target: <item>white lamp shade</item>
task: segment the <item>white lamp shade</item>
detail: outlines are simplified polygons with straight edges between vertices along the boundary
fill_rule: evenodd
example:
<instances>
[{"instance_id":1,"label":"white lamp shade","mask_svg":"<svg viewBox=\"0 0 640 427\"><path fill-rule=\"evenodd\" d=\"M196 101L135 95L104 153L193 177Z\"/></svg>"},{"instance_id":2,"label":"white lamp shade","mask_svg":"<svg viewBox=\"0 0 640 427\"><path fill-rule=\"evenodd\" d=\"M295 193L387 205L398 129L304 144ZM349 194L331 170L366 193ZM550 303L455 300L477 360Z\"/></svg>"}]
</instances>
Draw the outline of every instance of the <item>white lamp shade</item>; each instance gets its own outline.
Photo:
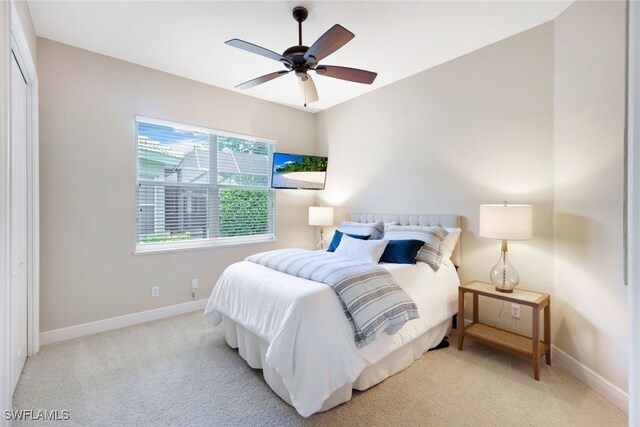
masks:
<instances>
[{"instance_id":1,"label":"white lamp shade","mask_svg":"<svg viewBox=\"0 0 640 427\"><path fill-rule=\"evenodd\" d=\"M522 205L485 204L480 205L479 230L479 236L487 238L505 240L527 240L532 238L532 224L533 212L532 205Z\"/></svg>"},{"instance_id":2,"label":"white lamp shade","mask_svg":"<svg viewBox=\"0 0 640 427\"><path fill-rule=\"evenodd\" d=\"M334 221L334 207L309 207L309 226L328 226L333 225Z\"/></svg>"}]
</instances>

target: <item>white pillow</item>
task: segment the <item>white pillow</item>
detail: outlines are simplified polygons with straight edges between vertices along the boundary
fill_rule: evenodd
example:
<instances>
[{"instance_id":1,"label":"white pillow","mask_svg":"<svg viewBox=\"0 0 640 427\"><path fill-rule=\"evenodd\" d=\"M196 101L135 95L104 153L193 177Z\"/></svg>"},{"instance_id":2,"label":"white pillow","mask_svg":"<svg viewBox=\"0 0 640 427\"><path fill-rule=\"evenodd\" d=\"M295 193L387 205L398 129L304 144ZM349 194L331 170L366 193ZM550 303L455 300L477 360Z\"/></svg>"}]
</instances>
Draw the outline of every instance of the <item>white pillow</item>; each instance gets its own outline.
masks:
<instances>
[{"instance_id":1,"label":"white pillow","mask_svg":"<svg viewBox=\"0 0 640 427\"><path fill-rule=\"evenodd\" d=\"M362 240L351 237L344 233L341 240L334 253L339 256L341 256L364 261L374 264L378 263L388 243L388 240Z\"/></svg>"},{"instance_id":2,"label":"white pillow","mask_svg":"<svg viewBox=\"0 0 640 427\"><path fill-rule=\"evenodd\" d=\"M458 241L461 234L461 228L444 228L449 233L445 237L441 244L443 256L442 257L443 260L447 260L450 259Z\"/></svg>"}]
</instances>

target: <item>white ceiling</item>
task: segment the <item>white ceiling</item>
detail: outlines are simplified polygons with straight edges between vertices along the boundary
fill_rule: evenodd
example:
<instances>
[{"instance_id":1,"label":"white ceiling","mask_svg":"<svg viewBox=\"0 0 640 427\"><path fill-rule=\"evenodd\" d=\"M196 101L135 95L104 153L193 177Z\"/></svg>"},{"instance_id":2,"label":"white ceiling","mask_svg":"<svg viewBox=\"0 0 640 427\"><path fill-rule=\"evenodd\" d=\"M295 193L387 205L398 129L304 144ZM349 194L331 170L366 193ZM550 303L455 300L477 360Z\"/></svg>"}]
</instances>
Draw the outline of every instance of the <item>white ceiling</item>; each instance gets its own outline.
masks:
<instances>
[{"instance_id":1,"label":"white ceiling","mask_svg":"<svg viewBox=\"0 0 640 427\"><path fill-rule=\"evenodd\" d=\"M297 24L290 15L294 6L301 5L309 9L309 16L303 25L303 44L308 46L337 22L357 35L353 40L321 62L326 65L338 65L365 69L378 72L377 80L370 86L338 80L313 74L320 100L308 106L307 111L316 112L353 98L551 20L559 15L572 1L420 1L416 2L384 1L188 1L75 1L31 0L29 4L36 31L39 36L127 61L285 105L303 109L295 76L291 74L244 91L235 89L234 85L283 68L278 62L225 45L224 40L238 38L280 53L297 43Z\"/></svg>"}]
</instances>

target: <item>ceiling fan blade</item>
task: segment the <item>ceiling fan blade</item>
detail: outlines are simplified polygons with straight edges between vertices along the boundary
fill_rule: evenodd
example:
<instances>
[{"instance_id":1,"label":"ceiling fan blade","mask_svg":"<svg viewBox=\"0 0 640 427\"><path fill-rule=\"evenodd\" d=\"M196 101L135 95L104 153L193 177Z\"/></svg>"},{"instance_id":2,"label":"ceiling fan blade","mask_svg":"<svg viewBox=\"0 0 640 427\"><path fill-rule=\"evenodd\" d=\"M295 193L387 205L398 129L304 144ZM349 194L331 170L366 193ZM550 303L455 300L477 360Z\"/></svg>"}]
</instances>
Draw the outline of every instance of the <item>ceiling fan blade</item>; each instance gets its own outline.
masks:
<instances>
[{"instance_id":1,"label":"ceiling fan blade","mask_svg":"<svg viewBox=\"0 0 640 427\"><path fill-rule=\"evenodd\" d=\"M325 65L321 65L314 68L317 74L329 77L366 84L372 84L377 76L377 73L365 70L358 69L338 66Z\"/></svg>"},{"instance_id":2,"label":"ceiling fan blade","mask_svg":"<svg viewBox=\"0 0 640 427\"><path fill-rule=\"evenodd\" d=\"M232 39L225 42L225 44L253 53L281 62L291 64L292 62L288 59L277 53L257 45L238 39Z\"/></svg>"},{"instance_id":3,"label":"ceiling fan blade","mask_svg":"<svg viewBox=\"0 0 640 427\"><path fill-rule=\"evenodd\" d=\"M355 35L337 23L326 32L308 49L304 55L307 64L314 64L333 53L355 37Z\"/></svg>"},{"instance_id":4,"label":"ceiling fan blade","mask_svg":"<svg viewBox=\"0 0 640 427\"><path fill-rule=\"evenodd\" d=\"M290 71L283 70L275 72L247 81L236 86L236 88L243 89L247 89L269 81L284 75L288 74Z\"/></svg>"},{"instance_id":5,"label":"ceiling fan blade","mask_svg":"<svg viewBox=\"0 0 640 427\"><path fill-rule=\"evenodd\" d=\"M319 99L315 85L310 75L307 75L306 81L301 78L298 79L300 92L304 101L305 107L307 103L311 103L316 101Z\"/></svg>"}]
</instances>

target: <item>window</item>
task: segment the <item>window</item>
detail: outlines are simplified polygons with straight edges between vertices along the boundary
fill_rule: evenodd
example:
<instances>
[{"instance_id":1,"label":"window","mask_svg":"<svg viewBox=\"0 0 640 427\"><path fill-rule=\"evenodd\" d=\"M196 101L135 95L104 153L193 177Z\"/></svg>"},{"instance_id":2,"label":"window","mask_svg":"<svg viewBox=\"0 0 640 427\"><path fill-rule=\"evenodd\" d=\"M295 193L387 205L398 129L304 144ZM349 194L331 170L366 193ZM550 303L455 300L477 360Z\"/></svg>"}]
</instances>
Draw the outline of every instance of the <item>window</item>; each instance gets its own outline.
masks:
<instances>
[{"instance_id":1,"label":"window","mask_svg":"<svg viewBox=\"0 0 640 427\"><path fill-rule=\"evenodd\" d=\"M209 129L141 117L137 117L137 202L136 251L140 252L275 240L275 192L270 188L271 162L275 144L271 141Z\"/></svg>"}]
</instances>

